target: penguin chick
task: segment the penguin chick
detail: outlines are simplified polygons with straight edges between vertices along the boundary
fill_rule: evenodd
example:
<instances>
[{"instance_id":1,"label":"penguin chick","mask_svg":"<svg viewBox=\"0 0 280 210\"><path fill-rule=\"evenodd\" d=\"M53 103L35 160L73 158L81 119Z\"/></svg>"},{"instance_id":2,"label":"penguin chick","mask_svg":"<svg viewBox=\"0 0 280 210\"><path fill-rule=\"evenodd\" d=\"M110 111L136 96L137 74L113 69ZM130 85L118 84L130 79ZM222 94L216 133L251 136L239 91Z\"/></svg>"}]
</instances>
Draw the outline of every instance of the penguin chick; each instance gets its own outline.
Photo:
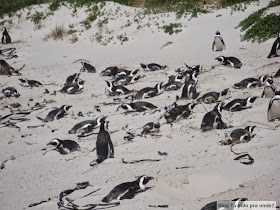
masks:
<instances>
[{"instance_id":1,"label":"penguin chick","mask_svg":"<svg viewBox=\"0 0 280 210\"><path fill-rule=\"evenodd\" d=\"M142 191L145 191L146 187L146 185L150 180L154 179L153 177L145 176L139 176L136 181L131 182L127 182L120 184L113 188L113 189L107 196L102 199L102 201L108 203L116 199L120 200L127 199L133 199L137 192L138 193Z\"/></svg>"},{"instance_id":2,"label":"penguin chick","mask_svg":"<svg viewBox=\"0 0 280 210\"><path fill-rule=\"evenodd\" d=\"M50 145L54 147L53 149L57 150L59 153L63 155L68 154L72 152L80 150L80 146L75 141L69 140L61 140L56 138L52 140L46 145Z\"/></svg>"}]
</instances>

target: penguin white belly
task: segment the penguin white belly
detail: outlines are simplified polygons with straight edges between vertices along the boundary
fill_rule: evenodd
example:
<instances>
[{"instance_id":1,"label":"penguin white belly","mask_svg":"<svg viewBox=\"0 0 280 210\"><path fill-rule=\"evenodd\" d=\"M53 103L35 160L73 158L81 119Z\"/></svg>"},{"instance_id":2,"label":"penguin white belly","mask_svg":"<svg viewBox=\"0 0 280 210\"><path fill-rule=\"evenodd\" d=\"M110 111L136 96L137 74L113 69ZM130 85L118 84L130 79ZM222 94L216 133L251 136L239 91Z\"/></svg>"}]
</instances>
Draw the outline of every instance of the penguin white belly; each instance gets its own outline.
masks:
<instances>
[{"instance_id":1,"label":"penguin white belly","mask_svg":"<svg viewBox=\"0 0 280 210\"><path fill-rule=\"evenodd\" d=\"M274 101L269 111L268 112L268 119L269 121L277 119L277 118L280 119L280 101L278 100L276 101Z\"/></svg>"},{"instance_id":2,"label":"penguin white belly","mask_svg":"<svg viewBox=\"0 0 280 210\"><path fill-rule=\"evenodd\" d=\"M219 37L216 37L215 40L215 44L216 50L224 50L224 48L225 50L224 45Z\"/></svg>"},{"instance_id":3,"label":"penguin white belly","mask_svg":"<svg viewBox=\"0 0 280 210\"><path fill-rule=\"evenodd\" d=\"M264 94L265 98L272 98L274 96L274 92L272 88L270 87L265 87L264 90Z\"/></svg>"}]
</instances>

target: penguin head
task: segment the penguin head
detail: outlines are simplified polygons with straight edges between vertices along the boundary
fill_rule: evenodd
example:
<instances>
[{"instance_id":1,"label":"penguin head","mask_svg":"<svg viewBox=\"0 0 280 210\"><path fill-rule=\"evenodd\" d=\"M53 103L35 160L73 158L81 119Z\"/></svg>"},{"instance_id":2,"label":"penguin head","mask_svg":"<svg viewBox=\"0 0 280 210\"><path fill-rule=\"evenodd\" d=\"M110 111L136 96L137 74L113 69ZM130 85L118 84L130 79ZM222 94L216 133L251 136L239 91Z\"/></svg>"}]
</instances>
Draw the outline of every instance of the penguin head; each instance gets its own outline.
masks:
<instances>
[{"instance_id":1,"label":"penguin head","mask_svg":"<svg viewBox=\"0 0 280 210\"><path fill-rule=\"evenodd\" d=\"M49 145L56 146L56 147L60 145L61 144L61 140L60 140L56 138L52 139L47 145Z\"/></svg>"},{"instance_id":2,"label":"penguin head","mask_svg":"<svg viewBox=\"0 0 280 210\"><path fill-rule=\"evenodd\" d=\"M147 67L145 64L141 63L140 62L140 66L144 69L148 68Z\"/></svg>"},{"instance_id":3,"label":"penguin head","mask_svg":"<svg viewBox=\"0 0 280 210\"><path fill-rule=\"evenodd\" d=\"M266 82L266 85L271 86L273 83L273 79L269 78L268 78Z\"/></svg>"},{"instance_id":4,"label":"penguin head","mask_svg":"<svg viewBox=\"0 0 280 210\"><path fill-rule=\"evenodd\" d=\"M154 123L153 127L157 129L160 128L160 124L161 123L157 122L155 123Z\"/></svg>"},{"instance_id":5,"label":"penguin head","mask_svg":"<svg viewBox=\"0 0 280 210\"><path fill-rule=\"evenodd\" d=\"M100 130L104 130L108 132L109 131L108 127L109 123L109 121L105 121L105 119L103 120L101 120L100 125Z\"/></svg>"},{"instance_id":6,"label":"penguin head","mask_svg":"<svg viewBox=\"0 0 280 210\"><path fill-rule=\"evenodd\" d=\"M246 130L250 133L250 137L253 131L256 127L257 126L248 126L244 128L246 129L244 130Z\"/></svg>"},{"instance_id":7,"label":"penguin head","mask_svg":"<svg viewBox=\"0 0 280 210\"><path fill-rule=\"evenodd\" d=\"M3 32L7 31L5 27L2 27L2 32Z\"/></svg>"},{"instance_id":8,"label":"penguin head","mask_svg":"<svg viewBox=\"0 0 280 210\"><path fill-rule=\"evenodd\" d=\"M220 32L218 31L217 30L215 34L217 35L220 35Z\"/></svg>"},{"instance_id":9,"label":"penguin head","mask_svg":"<svg viewBox=\"0 0 280 210\"><path fill-rule=\"evenodd\" d=\"M125 110L128 110L129 109L128 104L122 104L118 107L117 112L120 107Z\"/></svg>"},{"instance_id":10,"label":"penguin head","mask_svg":"<svg viewBox=\"0 0 280 210\"><path fill-rule=\"evenodd\" d=\"M113 87L113 83L109 81L106 80L107 85L109 89L112 89Z\"/></svg>"},{"instance_id":11,"label":"penguin head","mask_svg":"<svg viewBox=\"0 0 280 210\"><path fill-rule=\"evenodd\" d=\"M226 88L228 89L224 89L221 93L221 97L222 96L228 95L227 94L229 90L229 88Z\"/></svg>"},{"instance_id":12,"label":"penguin head","mask_svg":"<svg viewBox=\"0 0 280 210\"><path fill-rule=\"evenodd\" d=\"M27 83L27 79L25 78L20 78L19 80L23 83Z\"/></svg>"},{"instance_id":13,"label":"penguin head","mask_svg":"<svg viewBox=\"0 0 280 210\"><path fill-rule=\"evenodd\" d=\"M138 69L134 69L136 70L131 71L130 76L134 76L141 70Z\"/></svg>"},{"instance_id":14,"label":"penguin head","mask_svg":"<svg viewBox=\"0 0 280 210\"><path fill-rule=\"evenodd\" d=\"M108 117L106 116L100 116L102 117L98 117L96 120L97 126L100 126L102 122L104 123L106 118Z\"/></svg>"},{"instance_id":15,"label":"penguin head","mask_svg":"<svg viewBox=\"0 0 280 210\"><path fill-rule=\"evenodd\" d=\"M225 57L223 56L218 56L220 57L216 57L215 60L219 60L218 61L223 63L225 59Z\"/></svg>"},{"instance_id":16,"label":"penguin head","mask_svg":"<svg viewBox=\"0 0 280 210\"><path fill-rule=\"evenodd\" d=\"M142 77L139 75L135 76L133 76L130 83L132 83L137 81Z\"/></svg>"},{"instance_id":17,"label":"penguin head","mask_svg":"<svg viewBox=\"0 0 280 210\"><path fill-rule=\"evenodd\" d=\"M189 110L192 111L197 104L195 103L189 103L188 106Z\"/></svg>"},{"instance_id":18,"label":"penguin head","mask_svg":"<svg viewBox=\"0 0 280 210\"><path fill-rule=\"evenodd\" d=\"M249 97L247 98L247 102L252 103L259 97L257 96L253 96L255 97Z\"/></svg>"},{"instance_id":19,"label":"penguin head","mask_svg":"<svg viewBox=\"0 0 280 210\"><path fill-rule=\"evenodd\" d=\"M78 81L80 74L81 73L76 73L72 76L74 76L74 78L73 82L78 82Z\"/></svg>"},{"instance_id":20,"label":"penguin head","mask_svg":"<svg viewBox=\"0 0 280 210\"><path fill-rule=\"evenodd\" d=\"M224 106L224 102L221 103L218 103L214 108L214 110L220 113L220 115Z\"/></svg>"},{"instance_id":21,"label":"penguin head","mask_svg":"<svg viewBox=\"0 0 280 210\"><path fill-rule=\"evenodd\" d=\"M265 83L265 82L268 77L268 75L265 75L261 76L258 78L261 83Z\"/></svg>"},{"instance_id":22,"label":"penguin head","mask_svg":"<svg viewBox=\"0 0 280 210\"><path fill-rule=\"evenodd\" d=\"M71 105L64 105L60 108L62 109L66 112L73 106Z\"/></svg>"},{"instance_id":23,"label":"penguin head","mask_svg":"<svg viewBox=\"0 0 280 210\"><path fill-rule=\"evenodd\" d=\"M15 89L13 93L13 94L17 99L20 95L16 89Z\"/></svg>"},{"instance_id":24,"label":"penguin head","mask_svg":"<svg viewBox=\"0 0 280 210\"><path fill-rule=\"evenodd\" d=\"M155 178L151 177L143 175L144 176L139 176L137 179L137 181L141 190L145 190L146 186L146 184L151 180Z\"/></svg>"},{"instance_id":25,"label":"penguin head","mask_svg":"<svg viewBox=\"0 0 280 210\"><path fill-rule=\"evenodd\" d=\"M157 84L156 85L155 87L158 92L159 93L160 93L164 90L162 90L162 85L163 83L162 82Z\"/></svg>"}]
</instances>

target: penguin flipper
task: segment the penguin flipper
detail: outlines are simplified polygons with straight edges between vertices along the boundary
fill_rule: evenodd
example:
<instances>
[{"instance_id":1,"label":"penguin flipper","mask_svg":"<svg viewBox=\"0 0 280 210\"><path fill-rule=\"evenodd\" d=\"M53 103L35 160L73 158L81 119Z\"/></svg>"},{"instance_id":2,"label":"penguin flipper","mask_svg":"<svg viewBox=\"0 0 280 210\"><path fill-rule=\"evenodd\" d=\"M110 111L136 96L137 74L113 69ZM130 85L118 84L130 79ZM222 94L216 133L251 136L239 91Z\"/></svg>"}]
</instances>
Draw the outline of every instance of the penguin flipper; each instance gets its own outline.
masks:
<instances>
[{"instance_id":1,"label":"penguin flipper","mask_svg":"<svg viewBox=\"0 0 280 210\"><path fill-rule=\"evenodd\" d=\"M121 195L120 200L129 199L131 199L135 197L135 195L136 191L134 187L130 187L132 188L129 188L127 193L125 193L122 197Z\"/></svg>"}]
</instances>

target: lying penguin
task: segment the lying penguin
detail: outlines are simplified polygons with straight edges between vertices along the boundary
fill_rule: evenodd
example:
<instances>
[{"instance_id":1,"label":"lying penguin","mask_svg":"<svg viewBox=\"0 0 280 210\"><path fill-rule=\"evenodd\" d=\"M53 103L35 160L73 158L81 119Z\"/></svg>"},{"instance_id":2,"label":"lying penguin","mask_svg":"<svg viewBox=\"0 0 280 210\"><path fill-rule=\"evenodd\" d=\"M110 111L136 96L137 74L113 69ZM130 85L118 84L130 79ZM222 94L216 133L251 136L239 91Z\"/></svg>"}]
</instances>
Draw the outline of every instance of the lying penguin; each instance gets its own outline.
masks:
<instances>
[{"instance_id":1,"label":"lying penguin","mask_svg":"<svg viewBox=\"0 0 280 210\"><path fill-rule=\"evenodd\" d=\"M107 118L107 116L101 116L103 117L99 117L94 120L89 120L83 121L77 124L71 129L68 132L68 134L86 133L90 133L93 129L100 126L101 122Z\"/></svg>"},{"instance_id":2,"label":"lying penguin","mask_svg":"<svg viewBox=\"0 0 280 210\"><path fill-rule=\"evenodd\" d=\"M218 60L222 65L229 66L230 66L237 69L240 69L242 65L241 61L239 59L235 57L230 57L220 56L214 59Z\"/></svg>"},{"instance_id":3,"label":"lying penguin","mask_svg":"<svg viewBox=\"0 0 280 210\"><path fill-rule=\"evenodd\" d=\"M240 111L246 109L251 108L254 102L258 97L254 96L256 97L249 97L245 99L235 99L226 104L223 108L224 110L229 111Z\"/></svg>"},{"instance_id":4,"label":"lying penguin","mask_svg":"<svg viewBox=\"0 0 280 210\"><path fill-rule=\"evenodd\" d=\"M84 88L84 82L86 81L82 80L78 80L76 83L68 84L63 87L60 91L62 93L73 94L77 94L81 93Z\"/></svg>"},{"instance_id":5,"label":"lying penguin","mask_svg":"<svg viewBox=\"0 0 280 210\"><path fill-rule=\"evenodd\" d=\"M44 154L51 150L56 150L61 154L63 155L68 154L75 151L79 151L80 150L80 146L75 141L69 140L61 140L57 138L54 138L46 145L51 146L52 146L51 149L45 148L47 149L42 149L46 151L45 152Z\"/></svg>"},{"instance_id":6,"label":"lying penguin","mask_svg":"<svg viewBox=\"0 0 280 210\"><path fill-rule=\"evenodd\" d=\"M154 179L153 177L145 176L139 176L136 181L131 182L127 182L120 184L113 188L113 190L106 196L102 199L102 201L108 203L112 201L113 200L117 199L119 200L130 199L134 198L136 194L142 191L145 191L146 187L146 185L150 180Z\"/></svg>"},{"instance_id":7,"label":"lying penguin","mask_svg":"<svg viewBox=\"0 0 280 210\"><path fill-rule=\"evenodd\" d=\"M222 120L221 112L222 112L223 107L224 103L223 102L216 105L213 110L205 114L202 121L201 128L203 132L206 131L208 131L214 129L226 129L227 127L227 126Z\"/></svg>"},{"instance_id":8,"label":"lying penguin","mask_svg":"<svg viewBox=\"0 0 280 210\"><path fill-rule=\"evenodd\" d=\"M162 87L162 83L159 83L154 86L156 87L147 87L140 90L136 92L136 93L133 97L133 99L137 99L138 100L143 98L147 98L154 97L162 93L163 92Z\"/></svg>"},{"instance_id":9,"label":"lying penguin","mask_svg":"<svg viewBox=\"0 0 280 210\"><path fill-rule=\"evenodd\" d=\"M259 87L263 85L266 81L268 77L267 75L263 75L265 76L261 76L258 78L247 78L242 80L241 82L237 83L234 84L233 88L240 89L248 88Z\"/></svg>"},{"instance_id":10,"label":"lying penguin","mask_svg":"<svg viewBox=\"0 0 280 210\"><path fill-rule=\"evenodd\" d=\"M29 80L25 78L20 78L22 79L19 79L22 83L23 86L28 87L37 87L42 86L42 83L39 82L35 80Z\"/></svg>"},{"instance_id":11,"label":"lying penguin","mask_svg":"<svg viewBox=\"0 0 280 210\"><path fill-rule=\"evenodd\" d=\"M37 118L45 122L48 122L61 119L62 118L66 115L68 111L72 106L70 105L64 105L59 108L57 108L53 110L48 113L45 119L43 119L37 116Z\"/></svg>"},{"instance_id":12,"label":"lying penguin","mask_svg":"<svg viewBox=\"0 0 280 210\"><path fill-rule=\"evenodd\" d=\"M201 102L206 104L210 104L224 101L227 94L229 90L228 88L220 92L209 92L205 94L201 97L196 100L199 102Z\"/></svg>"},{"instance_id":13,"label":"lying penguin","mask_svg":"<svg viewBox=\"0 0 280 210\"><path fill-rule=\"evenodd\" d=\"M19 92L13 87L6 87L8 88L4 88L2 91L4 95L4 97L12 97L13 96L17 98L20 96Z\"/></svg>"},{"instance_id":14,"label":"lying penguin","mask_svg":"<svg viewBox=\"0 0 280 210\"><path fill-rule=\"evenodd\" d=\"M95 166L93 165L99 164L108 158L114 158L114 150L113 143L112 143L110 135L108 131L108 126L109 122L102 119L100 125L100 130L97 136L96 146L97 158L97 159L91 162L90 165L91 166Z\"/></svg>"},{"instance_id":15,"label":"lying penguin","mask_svg":"<svg viewBox=\"0 0 280 210\"><path fill-rule=\"evenodd\" d=\"M129 90L125 87L120 85L116 86L112 83L114 82L106 81L107 85L106 90L107 92L110 96L123 95L127 94L132 92L132 90Z\"/></svg>"},{"instance_id":16,"label":"lying penguin","mask_svg":"<svg viewBox=\"0 0 280 210\"><path fill-rule=\"evenodd\" d=\"M158 133L160 130L160 124L159 122L153 123L155 122L150 122L143 126L143 130L141 132L140 136L141 136L154 133Z\"/></svg>"},{"instance_id":17,"label":"lying penguin","mask_svg":"<svg viewBox=\"0 0 280 210\"><path fill-rule=\"evenodd\" d=\"M147 68L152 71L162 70L166 68L168 66L164 65L163 66L155 63L151 63L146 65L146 64L141 63L140 66L144 69L146 70Z\"/></svg>"},{"instance_id":18,"label":"lying penguin","mask_svg":"<svg viewBox=\"0 0 280 210\"><path fill-rule=\"evenodd\" d=\"M118 107L117 111L118 111L120 107L121 108L127 111L128 112L143 112L148 110L152 110L157 108L159 108L151 103L142 101L138 101L136 102L127 104L123 104Z\"/></svg>"},{"instance_id":19,"label":"lying penguin","mask_svg":"<svg viewBox=\"0 0 280 210\"><path fill-rule=\"evenodd\" d=\"M177 105L177 104L172 108L168 111L164 113L164 116L168 124L169 123L174 123L172 122L177 121L181 118L187 118L191 115L193 108L198 104L194 103L188 103L185 105Z\"/></svg>"}]
</instances>

